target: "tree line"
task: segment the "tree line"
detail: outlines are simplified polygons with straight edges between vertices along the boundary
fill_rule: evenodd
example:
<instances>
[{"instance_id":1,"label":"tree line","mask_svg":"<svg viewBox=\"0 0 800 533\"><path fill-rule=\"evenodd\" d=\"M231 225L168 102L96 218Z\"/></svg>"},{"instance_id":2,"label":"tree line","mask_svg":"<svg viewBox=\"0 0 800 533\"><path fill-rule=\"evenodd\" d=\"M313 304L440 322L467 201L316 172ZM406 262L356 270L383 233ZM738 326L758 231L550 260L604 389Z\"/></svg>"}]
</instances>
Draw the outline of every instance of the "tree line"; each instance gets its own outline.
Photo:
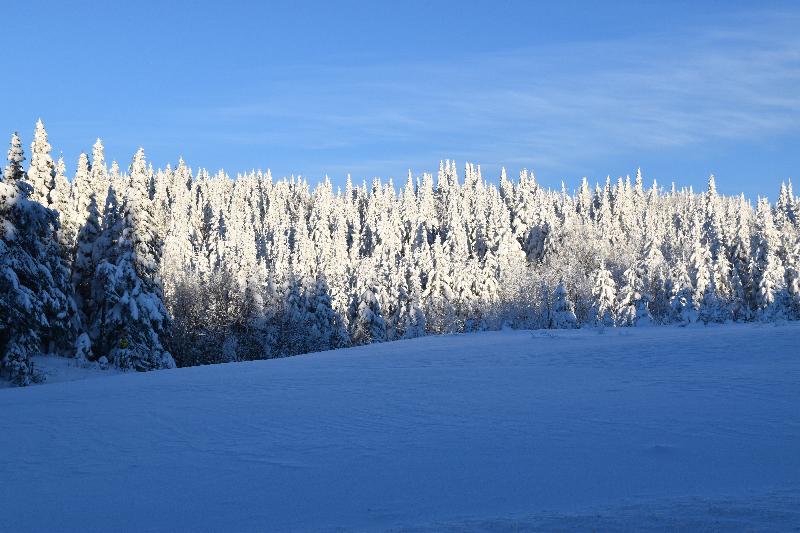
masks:
<instances>
[{"instance_id":1,"label":"tree line","mask_svg":"<svg viewBox=\"0 0 800 533\"><path fill-rule=\"evenodd\" d=\"M20 386L41 379L32 357L51 353L95 364L142 370L277 357L424 335L503 328L542 328L611 327L763 320L800 319L800 199L794 195L791 182L782 185L776 201L719 195L712 175L704 192L644 185L641 172L590 186L585 177L576 191L544 189L526 169L513 181L503 171L495 184L484 179L479 166L466 164L460 176L455 162L441 162L437 174L409 175L402 185L380 179L335 189L327 177L313 188L300 176L274 180L269 172L254 171L231 178L223 172L192 171L181 158L174 168L153 169L139 148L125 172L114 161L108 167L101 140L80 157L70 180L62 157L54 161L43 122L37 122L27 165L21 138L13 133L0 186L0 366L4 376Z\"/></svg>"}]
</instances>

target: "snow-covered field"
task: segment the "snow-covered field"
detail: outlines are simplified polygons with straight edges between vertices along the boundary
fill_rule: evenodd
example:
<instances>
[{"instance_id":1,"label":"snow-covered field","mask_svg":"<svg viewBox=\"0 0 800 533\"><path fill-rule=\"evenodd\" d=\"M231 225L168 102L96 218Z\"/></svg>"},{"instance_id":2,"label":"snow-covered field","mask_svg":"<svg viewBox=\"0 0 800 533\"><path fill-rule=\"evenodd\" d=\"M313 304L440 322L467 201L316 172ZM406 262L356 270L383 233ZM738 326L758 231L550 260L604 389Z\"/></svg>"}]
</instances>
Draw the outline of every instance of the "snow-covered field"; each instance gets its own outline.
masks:
<instances>
[{"instance_id":1,"label":"snow-covered field","mask_svg":"<svg viewBox=\"0 0 800 533\"><path fill-rule=\"evenodd\" d=\"M772 326L746 325L705 328L638 328L597 331L510 331L417 339L277 360L122 375L0 391L0 485L2 492L0 531L206 531L409 530L413 531L638 530L797 530L800 525L800 323Z\"/></svg>"},{"instance_id":2,"label":"snow-covered field","mask_svg":"<svg viewBox=\"0 0 800 533\"><path fill-rule=\"evenodd\" d=\"M66 382L102 377L106 377L120 373L121 371L113 367L109 368L101 368L99 364L95 362L80 361L75 359L56 356L37 355L30 357L35 367L43 376L47 384ZM5 379L0 379L0 388L10 388L15 386Z\"/></svg>"}]
</instances>

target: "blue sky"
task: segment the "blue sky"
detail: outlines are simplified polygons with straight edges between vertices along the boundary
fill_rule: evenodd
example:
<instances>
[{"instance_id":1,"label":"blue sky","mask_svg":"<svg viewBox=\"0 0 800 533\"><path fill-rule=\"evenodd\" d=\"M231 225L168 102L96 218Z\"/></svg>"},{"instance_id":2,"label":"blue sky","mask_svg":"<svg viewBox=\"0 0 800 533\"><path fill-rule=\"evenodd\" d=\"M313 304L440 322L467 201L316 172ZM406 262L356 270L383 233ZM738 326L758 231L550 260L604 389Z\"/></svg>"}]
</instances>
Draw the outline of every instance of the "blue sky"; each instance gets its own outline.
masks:
<instances>
[{"instance_id":1,"label":"blue sky","mask_svg":"<svg viewBox=\"0 0 800 533\"><path fill-rule=\"evenodd\" d=\"M43 117L56 152L62 150L70 168L98 135L104 139L108 156L126 166L140 144L158 167L183 156L191 166L235 172L271 167L273 175L303 174L313 182L326 173L340 184L348 171L357 179L434 171L440 159L477 162L493 180L502 164L514 175L522 168L534 169L540 181L556 188L562 179L575 188L583 175L596 180L633 173L639 165L647 178L704 188L709 173L714 172L721 192L774 197L781 180L797 176L800 163L800 9L789 2L527 2L337 2L84 2L78 7L65 2L21 2L5 13L0 42L5 55L0 132L19 130L28 144L36 117Z\"/></svg>"}]
</instances>

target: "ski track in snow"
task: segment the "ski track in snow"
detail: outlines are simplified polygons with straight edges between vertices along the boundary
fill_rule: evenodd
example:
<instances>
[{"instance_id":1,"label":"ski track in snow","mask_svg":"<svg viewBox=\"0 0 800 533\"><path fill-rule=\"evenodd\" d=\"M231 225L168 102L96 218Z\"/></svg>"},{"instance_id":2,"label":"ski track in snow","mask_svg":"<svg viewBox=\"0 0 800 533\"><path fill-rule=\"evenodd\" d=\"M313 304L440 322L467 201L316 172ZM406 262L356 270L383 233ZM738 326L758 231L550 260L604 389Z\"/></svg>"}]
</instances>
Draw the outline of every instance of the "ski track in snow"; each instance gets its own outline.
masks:
<instances>
[{"instance_id":1,"label":"ski track in snow","mask_svg":"<svg viewBox=\"0 0 800 533\"><path fill-rule=\"evenodd\" d=\"M4 489L0 531L307 531L364 530L425 531L718 530L798 531L800 526L800 323L777 325L756 324L689 328L647 328L564 331L508 331L423 338L276 360L173 370L1 390L0 485Z\"/></svg>"}]
</instances>

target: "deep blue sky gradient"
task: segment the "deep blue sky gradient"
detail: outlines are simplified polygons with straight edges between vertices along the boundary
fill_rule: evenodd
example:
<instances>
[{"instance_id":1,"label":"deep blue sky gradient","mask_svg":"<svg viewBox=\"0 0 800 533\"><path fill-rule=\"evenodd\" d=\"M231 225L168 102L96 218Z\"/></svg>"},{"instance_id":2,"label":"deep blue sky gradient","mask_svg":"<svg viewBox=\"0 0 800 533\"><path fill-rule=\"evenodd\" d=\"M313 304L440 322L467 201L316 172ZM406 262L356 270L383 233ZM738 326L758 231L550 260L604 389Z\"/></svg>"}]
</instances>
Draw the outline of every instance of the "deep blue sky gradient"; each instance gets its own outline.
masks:
<instances>
[{"instance_id":1,"label":"deep blue sky gradient","mask_svg":"<svg viewBox=\"0 0 800 533\"><path fill-rule=\"evenodd\" d=\"M485 176L495 179L502 164L514 176L522 167L533 169L541 182L557 188L562 179L573 189L584 175L595 181L631 173L640 165L648 180L704 188L709 173L714 172L721 192L775 196L780 180L799 175L800 152L800 8L792 2L431 2L338 2L80 2L18 2L4 12L0 41L4 62L0 132L5 136L18 129L28 145L36 118L42 116L56 152L62 151L71 170L80 152L89 150L97 135L104 139L108 157L125 167L140 144L157 167L183 156L191 166L235 172L271 167L274 177L300 173L314 182L326 173L339 184L350 171L356 180L378 176L403 179L407 171L435 171L441 158L481 163Z\"/></svg>"}]
</instances>

